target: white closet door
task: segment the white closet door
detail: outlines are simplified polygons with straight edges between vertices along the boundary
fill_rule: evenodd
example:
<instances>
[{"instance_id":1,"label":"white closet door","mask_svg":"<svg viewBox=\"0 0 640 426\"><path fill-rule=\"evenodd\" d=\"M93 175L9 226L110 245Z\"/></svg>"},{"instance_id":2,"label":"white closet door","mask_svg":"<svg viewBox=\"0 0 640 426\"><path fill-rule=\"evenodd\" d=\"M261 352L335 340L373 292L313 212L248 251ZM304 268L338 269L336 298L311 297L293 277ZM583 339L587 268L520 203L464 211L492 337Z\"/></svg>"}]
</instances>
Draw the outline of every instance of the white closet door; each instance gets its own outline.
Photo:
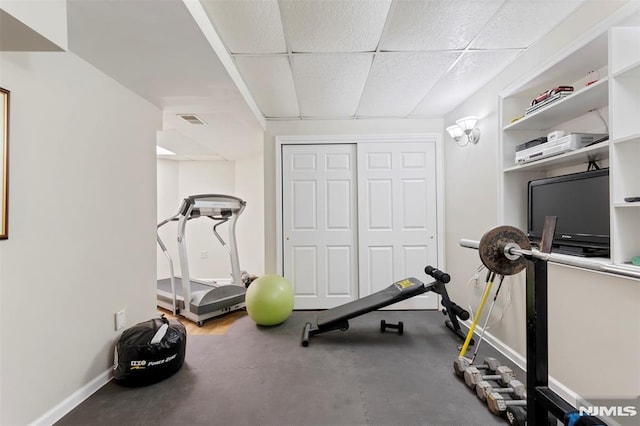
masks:
<instances>
[{"instance_id":1,"label":"white closet door","mask_svg":"<svg viewBox=\"0 0 640 426\"><path fill-rule=\"evenodd\" d=\"M399 143L389 142L385 143L363 143L358 145L359 274L359 291L360 297L373 293L388 286L395 281L411 276L430 282L422 271L427 264L437 265L436 178L436 159L435 142L417 142ZM438 299L436 294L431 292L393 305L390 309L438 309Z\"/></svg>"},{"instance_id":2,"label":"white closet door","mask_svg":"<svg viewBox=\"0 0 640 426\"><path fill-rule=\"evenodd\" d=\"M356 146L352 144L332 144L328 145L284 145L282 156L283 232L284 276L294 285L296 309L322 309L334 307L358 298L357 271L357 229Z\"/></svg>"}]
</instances>

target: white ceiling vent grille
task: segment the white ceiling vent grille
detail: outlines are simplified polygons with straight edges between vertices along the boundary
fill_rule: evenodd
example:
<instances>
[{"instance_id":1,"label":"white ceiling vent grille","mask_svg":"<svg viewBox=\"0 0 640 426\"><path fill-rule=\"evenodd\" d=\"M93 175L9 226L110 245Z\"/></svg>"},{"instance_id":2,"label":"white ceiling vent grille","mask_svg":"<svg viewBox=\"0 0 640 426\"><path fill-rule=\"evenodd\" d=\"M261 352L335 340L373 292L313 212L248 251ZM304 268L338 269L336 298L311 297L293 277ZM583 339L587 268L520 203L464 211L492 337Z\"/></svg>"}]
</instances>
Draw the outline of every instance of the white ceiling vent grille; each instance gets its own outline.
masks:
<instances>
[{"instance_id":1,"label":"white ceiling vent grille","mask_svg":"<svg viewBox=\"0 0 640 426\"><path fill-rule=\"evenodd\" d=\"M179 118L180 117L189 123L195 125L205 125L206 123L196 115L192 114L178 114Z\"/></svg>"}]
</instances>

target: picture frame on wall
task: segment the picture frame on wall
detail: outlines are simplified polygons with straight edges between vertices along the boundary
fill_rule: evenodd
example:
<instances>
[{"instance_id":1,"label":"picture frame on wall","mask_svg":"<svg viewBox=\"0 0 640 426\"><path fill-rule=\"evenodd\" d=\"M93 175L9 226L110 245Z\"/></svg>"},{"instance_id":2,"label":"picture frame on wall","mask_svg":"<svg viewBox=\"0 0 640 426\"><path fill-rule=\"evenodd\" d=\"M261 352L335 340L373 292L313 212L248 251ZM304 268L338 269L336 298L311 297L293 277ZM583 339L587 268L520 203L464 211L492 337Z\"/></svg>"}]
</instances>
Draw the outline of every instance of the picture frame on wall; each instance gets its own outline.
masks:
<instances>
[{"instance_id":1,"label":"picture frame on wall","mask_svg":"<svg viewBox=\"0 0 640 426\"><path fill-rule=\"evenodd\" d=\"M10 91L0 87L0 135L1 139L0 154L0 189L1 195L0 204L0 239L8 239L8 181L9 175L8 171L9 163L9 125L10 95Z\"/></svg>"}]
</instances>

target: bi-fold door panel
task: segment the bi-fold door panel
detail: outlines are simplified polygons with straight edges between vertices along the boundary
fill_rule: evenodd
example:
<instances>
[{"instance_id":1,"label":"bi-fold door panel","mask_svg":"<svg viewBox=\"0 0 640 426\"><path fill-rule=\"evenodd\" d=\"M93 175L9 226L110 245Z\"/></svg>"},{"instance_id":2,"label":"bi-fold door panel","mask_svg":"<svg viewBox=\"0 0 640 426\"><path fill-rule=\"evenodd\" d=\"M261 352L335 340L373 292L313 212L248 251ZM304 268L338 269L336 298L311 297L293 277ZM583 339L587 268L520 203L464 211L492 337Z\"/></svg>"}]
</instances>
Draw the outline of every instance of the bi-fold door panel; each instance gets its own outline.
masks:
<instances>
[{"instance_id":1,"label":"bi-fold door panel","mask_svg":"<svg viewBox=\"0 0 640 426\"><path fill-rule=\"evenodd\" d=\"M359 271L359 286L361 296L381 290L393 282L411 276L421 279L426 279L423 269L428 264L437 265L436 167L434 142L416 143L389 143L361 143L358 148ZM436 309L438 301L436 295L428 293L393 305L393 309Z\"/></svg>"},{"instance_id":2,"label":"bi-fold door panel","mask_svg":"<svg viewBox=\"0 0 640 426\"><path fill-rule=\"evenodd\" d=\"M328 145L284 145L282 154L284 275L294 284L295 309L307 309L330 308L358 298L357 279L357 224L356 177L356 149L354 144L332 144Z\"/></svg>"}]
</instances>

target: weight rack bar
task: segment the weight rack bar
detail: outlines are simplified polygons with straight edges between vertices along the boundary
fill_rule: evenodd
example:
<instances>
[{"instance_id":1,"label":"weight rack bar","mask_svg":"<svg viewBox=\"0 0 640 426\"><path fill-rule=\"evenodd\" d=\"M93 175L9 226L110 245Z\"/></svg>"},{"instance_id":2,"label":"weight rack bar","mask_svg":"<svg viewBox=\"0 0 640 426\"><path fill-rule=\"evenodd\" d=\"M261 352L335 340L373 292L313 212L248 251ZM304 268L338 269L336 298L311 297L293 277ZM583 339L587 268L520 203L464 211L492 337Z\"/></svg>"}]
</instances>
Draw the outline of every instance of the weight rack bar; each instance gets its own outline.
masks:
<instances>
[{"instance_id":1,"label":"weight rack bar","mask_svg":"<svg viewBox=\"0 0 640 426\"><path fill-rule=\"evenodd\" d=\"M529 256L540 260L544 260L552 263L572 266L602 272L625 276L633 278L640 279L640 271L636 271L611 264L607 264L573 256L562 255L553 253L544 253L533 250L524 250L515 245L511 246L507 245L504 250L506 255L512 255ZM460 246L467 248L479 249L480 241L465 239L460 239Z\"/></svg>"}]
</instances>

